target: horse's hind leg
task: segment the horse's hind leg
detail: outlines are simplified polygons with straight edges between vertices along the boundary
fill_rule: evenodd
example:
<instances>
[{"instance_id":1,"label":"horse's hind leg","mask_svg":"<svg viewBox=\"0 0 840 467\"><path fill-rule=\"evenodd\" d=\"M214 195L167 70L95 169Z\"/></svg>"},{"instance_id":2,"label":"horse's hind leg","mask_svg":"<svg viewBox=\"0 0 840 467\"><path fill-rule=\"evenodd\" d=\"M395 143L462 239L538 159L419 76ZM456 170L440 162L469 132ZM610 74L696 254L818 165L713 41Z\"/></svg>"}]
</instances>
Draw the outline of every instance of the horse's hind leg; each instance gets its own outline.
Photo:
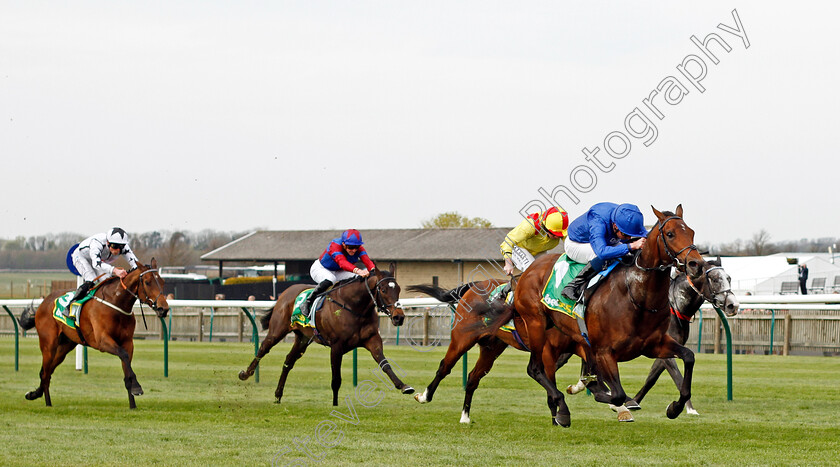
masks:
<instances>
[{"instance_id":1,"label":"horse's hind leg","mask_svg":"<svg viewBox=\"0 0 840 467\"><path fill-rule=\"evenodd\" d=\"M451 371L463 354L473 347L478 340L478 337L471 338L468 334L463 333L453 330L449 347L445 356L441 361L438 369L433 380L422 393L418 393L414 397L418 402L423 403L431 402L437 388L440 383Z\"/></svg>"},{"instance_id":2,"label":"horse's hind leg","mask_svg":"<svg viewBox=\"0 0 840 467\"><path fill-rule=\"evenodd\" d=\"M278 343L290 332L290 324L288 324L288 320L283 320L284 324L283 326L276 329L270 326L267 336L262 342L255 357L249 365L246 370L240 371L238 378L243 381L244 381L251 377L255 372L260 360Z\"/></svg>"},{"instance_id":3,"label":"horse's hind leg","mask_svg":"<svg viewBox=\"0 0 840 467\"><path fill-rule=\"evenodd\" d=\"M529 317L526 322L531 350L530 358L527 368L527 374L540 384L546 390L548 403L549 407L556 407L557 411L553 416L553 423L566 427L571 425L570 413L566 404L562 393L557 389L555 384L550 380L546 374L545 367L543 360L543 353L546 342L545 335L546 319L541 315L537 317Z\"/></svg>"},{"instance_id":4,"label":"horse's hind leg","mask_svg":"<svg viewBox=\"0 0 840 467\"><path fill-rule=\"evenodd\" d=\"M289 373L294 366L296 361L304 354L310 342L305 336L298 332L295 332L295 339L292 348L287 355L282 370L275 393L276 403L280 403L283 393L285 384Z\"/></svg>"},{"instance_id":5,"label":"horse's hind leg","mask_svg":"<svg viewBox=\"0 0 840 467\"><path fill-rule=\"evenodd\" d=\"M665 368L668 372L678 389L682 386L683 378L674 358L670 358L668 359L662 359ZM690 399L686 401L685 408L687 413L693 415L699 415L699 414L694 407Z\"/></svg>"},{"instance_id":6,"label":"horse's hind leg","mask_svg":"<svg viewBox=\"0 0 840 467\"><path fill-rule=\"evenodd\" d=\"M490 371L496 359L503 353L507 346L502 340L494 339L487 345L480 346L480 355L473 369L469 374L465 390L465 397L460 423L471 423L470 414L471 403L473 395L479 384L481 379Z\"/></svg>"},{"instance_id":7,"label":"horse's hind leg","mask_svg":"<svg viewBox=\"0 0 840 467\"><path fill-rule=\"evenodd\" d=\"M341 375L341 366L343 355L346 351L343 347L336 345L331 348L331 371L332 375L331 382L331 387L333 394L332 406L338 406L338 395L342 380Z\"/></svg>"},{"instance_id":8,"label":"horse's hind leg","mask_svg":"<svg viewBox=\"0 0 840 467\"><path fill-rule=\"evenodd\" d=\"M52 375L57 366L61 364L66 356L76 345L76 344L68 339L64 338L59 334L55 340L61 341L55 344L46 342L42 343L42 367L39 374L41 381L39 386L36 390L26 393L25 398L28 400L34 400L44 395L46 406L52 406L49 390Z\"/></svg>"}]
</instances>

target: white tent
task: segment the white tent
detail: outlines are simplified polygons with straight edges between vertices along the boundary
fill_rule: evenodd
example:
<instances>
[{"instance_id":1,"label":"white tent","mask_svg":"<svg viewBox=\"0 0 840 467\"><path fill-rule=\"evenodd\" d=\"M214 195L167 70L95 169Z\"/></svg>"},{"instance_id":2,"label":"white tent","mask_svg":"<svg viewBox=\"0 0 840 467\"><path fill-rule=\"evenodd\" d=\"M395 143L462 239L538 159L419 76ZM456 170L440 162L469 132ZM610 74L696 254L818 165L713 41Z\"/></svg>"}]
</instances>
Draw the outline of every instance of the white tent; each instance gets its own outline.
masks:
<instances>
[{"instance_id":1,"label":"white tent","mask_svg":"<svg viewBox=\"0 0 840 467\"><path fill-rule=\"evenodd\" d=\"M817 253L779 253L774 255L762 256L738 257L722 257L722 266L732 278L732 289L737 294L744 294L748 292L754 295L780 294L783 282L798 282L798 264L803 264L807 264L809 271L808 288L812 286L814 279L825 278L826 293L831 293L836 276L840 276L840 265L832 264L826 255ZM797 264L790 264L789 259L797 259Z\"/></svg>"}]
</instances>

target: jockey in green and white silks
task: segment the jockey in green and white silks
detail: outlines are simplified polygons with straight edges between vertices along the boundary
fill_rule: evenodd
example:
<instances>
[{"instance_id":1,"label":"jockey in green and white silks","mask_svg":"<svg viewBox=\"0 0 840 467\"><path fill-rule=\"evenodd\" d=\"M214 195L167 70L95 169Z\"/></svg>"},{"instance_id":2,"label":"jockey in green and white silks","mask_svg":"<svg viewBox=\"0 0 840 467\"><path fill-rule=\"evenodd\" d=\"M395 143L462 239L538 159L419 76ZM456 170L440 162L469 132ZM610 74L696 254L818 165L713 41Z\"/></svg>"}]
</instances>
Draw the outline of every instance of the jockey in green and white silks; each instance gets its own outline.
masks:
<instances>
[{"instance_id":1,"label":"jockey in green and white silks","mask_svg":"<svg viewBox=\"0 0 840 467\"><path fill-rule=\"evenodd\" d=\"M72 254L72 262L85 282L77 290L74 300L81 297L90 290L96 277L102 275L124 277L128 274L125 269L111 265L121 256L124 256L132 268L136 268L138 260L128 244L128 235L124 230L118 227L114 227L106 232L96 234L83 240Z\"/></svg>"}]
</instances>

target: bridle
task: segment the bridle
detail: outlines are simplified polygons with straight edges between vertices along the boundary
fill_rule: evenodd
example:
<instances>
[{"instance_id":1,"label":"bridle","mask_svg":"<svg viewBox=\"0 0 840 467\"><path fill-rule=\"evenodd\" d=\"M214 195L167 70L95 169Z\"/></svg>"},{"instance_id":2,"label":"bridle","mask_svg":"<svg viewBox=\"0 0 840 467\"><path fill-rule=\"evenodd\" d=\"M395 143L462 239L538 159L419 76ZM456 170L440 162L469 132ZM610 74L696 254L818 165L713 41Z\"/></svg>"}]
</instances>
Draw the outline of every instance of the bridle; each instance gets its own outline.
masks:
<instances>
[{"instance_id":1,"label":"bridle","mask_svg":"<svg viewBox=\"0 0 840 467\"><path fill-rule=\"evenodd\" d=\"M731 286L724 290L714 291L712 287L712 283L710 277L710 273L714 270L723 270L722 266L714 266L704 272L704 283L702 289L706 289L711 296L708 296L696 287L688 275L686 277L691 288L706 300L713 304L716 308L722 308L725 306L726 298L725 297L732 293ZM718 298L719 295L724 295L723 304L719 303Z\"/></svg>"},{"instance_id":2,"label":"bridle","mask_svg":"<svg viewBox=\"0 0 840 467\"><path fill-rule=\"evenodd\" d=\"M696 245L691 244L675 252L669 245L663 229L667 223L672 220L682 220L681 216L671 216L658 222L655 227L658 229L657 243L661 238L665 251L672 260L668 263L650 268L642 266L638 263L639 255L637 255L634 263L637 268L646 271L651 271L656 270L661 271L665 271L673 265L680 271L685 272L685 263L679 260L679 255L688 250L683 258L687 258L692 250L697 251Z\"/></svg>"},{"instance_id":3,"label":"bridle","mask_svg":"<svg viewBox=\"0 0 840 467\"><path fill-rule=\"evenodd\" d=\"M365 278L365 283L366 289L372 300L378 312L383 312L386 316L391 317L394 311L397 309L396 302L389 304L384 304L383 306L384 301L382 292L379 285L388 280L394 281L393 277L387 276L378 280L372 290L368 284L368 280ZM375 295L373 292L375 289ZM393 308L393 311L390 309Z\"/></svg>"}]
</instances>

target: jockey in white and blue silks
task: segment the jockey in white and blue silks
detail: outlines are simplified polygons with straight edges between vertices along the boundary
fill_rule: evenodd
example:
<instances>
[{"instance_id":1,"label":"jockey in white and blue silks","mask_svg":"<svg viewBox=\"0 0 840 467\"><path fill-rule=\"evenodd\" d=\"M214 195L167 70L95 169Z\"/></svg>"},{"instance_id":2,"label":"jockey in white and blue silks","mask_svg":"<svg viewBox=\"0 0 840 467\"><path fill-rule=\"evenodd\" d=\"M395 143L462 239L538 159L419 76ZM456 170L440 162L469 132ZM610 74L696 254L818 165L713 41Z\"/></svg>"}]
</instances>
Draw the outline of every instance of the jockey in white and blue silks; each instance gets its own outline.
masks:
<instances>
[{"instance_id":1,"label":"jockey in white and blue silks","mask_svg":"<svg viewBox=\"0 0 840 467\"><path fill-rule=\"evenodd\" d=\"M588 281L604 268L609 260L621 257L633 250L642 249L648 233L644 226L644 218L638 207L632 204L620 204L604 202L593 206L584 214L573 221L569 227L564 246L567 256L574 261L587 264L574 280L563 289L562 294L566 298L578 301Z\"/></svg>"},{"instance_id":2,"label":"jockey in white and blue silks","mask_svg":"<svg viewBox=\"0 0 840 467\"><path fill-rule=\"evenodd\" d=\"M107 232L96 234L83 240L72 254L72 262L85 282L78 288L73 300L80 298L89 291L94 281L99 275L124 277L128 274L125 269L111 265L121 256L124 256L132 268L136 268L138 260L128 244L128 235L124 230L118 227L114 227Z\"/></svg>"}]
</instances>

